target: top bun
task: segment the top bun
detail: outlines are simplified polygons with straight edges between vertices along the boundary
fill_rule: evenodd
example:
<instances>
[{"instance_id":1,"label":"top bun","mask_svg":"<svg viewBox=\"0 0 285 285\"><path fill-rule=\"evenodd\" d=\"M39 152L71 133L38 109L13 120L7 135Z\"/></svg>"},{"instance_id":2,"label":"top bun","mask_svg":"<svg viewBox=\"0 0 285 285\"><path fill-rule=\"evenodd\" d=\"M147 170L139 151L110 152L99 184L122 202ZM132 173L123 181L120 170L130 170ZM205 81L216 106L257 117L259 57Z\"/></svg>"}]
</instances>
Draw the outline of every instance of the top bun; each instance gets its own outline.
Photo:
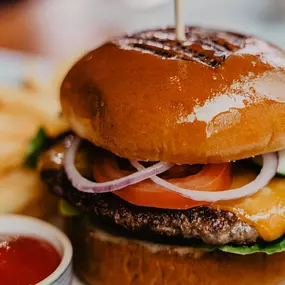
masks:
<instances>
[{"instance_id":1,"label":"top bun","mask_svg":"<svg viewBox=\"0 0 285 285\"><path fill-rule=\"evenodd\" d=\"M122 157L146 161L164 161L182 164L186 163L191 164L217 163L245 158L263 153L275 151L285 147L285 53L271 44L256 38L228 32L192 27L186 27L186 42L175 41L175 32L173 28L146 31L129 36L124 36L107 43L83 57L70 71L63 82L61 90L61 101L64 114L69 121L73 130L80 136Z\"/></svg>"}]
</instances>

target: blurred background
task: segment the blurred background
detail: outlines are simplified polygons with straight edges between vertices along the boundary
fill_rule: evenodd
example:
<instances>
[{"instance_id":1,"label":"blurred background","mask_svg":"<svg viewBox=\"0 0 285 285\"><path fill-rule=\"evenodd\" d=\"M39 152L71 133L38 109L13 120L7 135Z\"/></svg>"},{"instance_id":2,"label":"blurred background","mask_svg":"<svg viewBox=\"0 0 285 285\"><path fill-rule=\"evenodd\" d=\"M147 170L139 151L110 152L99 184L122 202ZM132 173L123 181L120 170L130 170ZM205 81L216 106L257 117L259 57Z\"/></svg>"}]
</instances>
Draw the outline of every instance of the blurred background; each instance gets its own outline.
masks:
<instances>
[{"instance_id":1,"label":"blurred background","mask_svg":"<svg viewBox=\"0 0 285 285\"><path fill-rule=\"evenodd\" d=\"M30 53L40 54L45 57L59 59L77 56L89 49L97 46L109 37L125 32L130 32L151 27L173 25L174 21L173 0L9 0L0 0L0 47L8 49L24 51ZM285 0L184 0L184 13L186 23L190 25L199 25L225 28L257 35L267 39L285 48Z\"/></svg>"}]
</instances>

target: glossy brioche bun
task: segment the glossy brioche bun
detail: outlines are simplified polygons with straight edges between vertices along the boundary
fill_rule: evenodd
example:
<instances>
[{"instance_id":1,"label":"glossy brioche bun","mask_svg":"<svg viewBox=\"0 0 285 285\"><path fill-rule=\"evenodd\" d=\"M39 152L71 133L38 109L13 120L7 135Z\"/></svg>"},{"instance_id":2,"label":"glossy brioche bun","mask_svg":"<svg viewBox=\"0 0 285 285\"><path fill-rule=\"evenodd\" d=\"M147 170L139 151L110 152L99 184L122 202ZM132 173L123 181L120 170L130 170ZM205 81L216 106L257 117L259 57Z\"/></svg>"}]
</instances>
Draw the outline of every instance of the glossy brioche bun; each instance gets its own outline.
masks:
<instances>
[{"instance_id":1,"label":"glossy brioche bun","mask_svg":"<svg viewBox=\"0 0 285 285\"><path fill-rule=\"evenodd\" d=\"M199 163L216 163L240 159L267 152L278 150L285 147L285 53L268 43L255 38L227 32L187 27L186 32L187 41L183 43L176 43L173 29L147 31L132 35L121 37L107 43L83 57L70 71L63 82L61 90L61 101L64 114L77 134L122 157L132 159L194 164Z\"/></svg>"},{"instance_id":2,"label":"glossy brioche bun","mask_svg":"<svg viewBox=\"0 0 285 285\"><path fill-rule=\"evenodd\" d=\"M119 237L89 226L78 218L67 218L66 223L67 232L73 244L75 255L74 254L75 268L78 275L86 282L91 285L108 285L112 284L121 285L144 285L148 284L157 285L167 284L172 285L224 285L228 284L235 285L278 285L285 280L285 253L281 253L272 255L259 254L255 254L244 256L224 253L220 252L208 253L202 250L188 247L160 245Z\"/></svg>"}]
</instances>

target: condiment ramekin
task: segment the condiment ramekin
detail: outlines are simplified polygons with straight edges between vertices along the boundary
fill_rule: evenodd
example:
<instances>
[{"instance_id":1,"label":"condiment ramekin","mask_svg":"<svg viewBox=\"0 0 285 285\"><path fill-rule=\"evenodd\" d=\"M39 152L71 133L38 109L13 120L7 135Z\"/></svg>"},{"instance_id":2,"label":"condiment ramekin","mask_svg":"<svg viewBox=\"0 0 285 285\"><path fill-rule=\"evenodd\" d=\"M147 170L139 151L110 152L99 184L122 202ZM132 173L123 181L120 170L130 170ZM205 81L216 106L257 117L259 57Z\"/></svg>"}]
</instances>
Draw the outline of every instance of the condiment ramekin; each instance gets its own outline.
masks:
<instances>
[{"instance_id":1,"label":"condiment ramekin","mask_svg":"<svg viewBox=\"0 0 285 285\"><path fill-rule=\"evenodd\" d=\"M73 252L71 244L69 240L64 233L54 226L41 220L34 218L25 216L8 214L9 215L0 215L0 235L5 234L18 235L29 236L46 240L48 242L55 247L61 256L61 262L57 268L53 273L43 280L36 285L72 285L72 256Z\"/></svg>"}]
</instances>

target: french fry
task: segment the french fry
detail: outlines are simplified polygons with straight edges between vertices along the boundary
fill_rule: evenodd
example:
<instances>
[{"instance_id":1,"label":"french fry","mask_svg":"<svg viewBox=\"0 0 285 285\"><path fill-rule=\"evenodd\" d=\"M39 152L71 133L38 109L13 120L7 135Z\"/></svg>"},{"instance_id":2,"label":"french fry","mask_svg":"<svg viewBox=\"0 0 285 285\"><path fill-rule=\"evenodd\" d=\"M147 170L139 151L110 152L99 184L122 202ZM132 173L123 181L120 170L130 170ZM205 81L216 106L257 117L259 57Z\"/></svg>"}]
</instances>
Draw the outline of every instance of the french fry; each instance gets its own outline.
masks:
<instances>
[{"instance_id":1,"label":"french fry","mask_svg":"<svg viewBox=\"0 0 285 285\"><path fill-rule=\"evenodd\" d=\"M24 141L12 139L13 138L1 138L0 141L0 173L6 171L15 167L19 167L22 165L26 155L28 141Z\"/></svg>"},{"instance_id":2,"label":"french fry","mask_svg":"<svg viewBox=\"0 0 285 285\"><path fill-rule=\"evenodd\" d=\"M37 119L35 116L18 116L13 114L7 113L1 113L0 111L0 138L1 140L7 138L5 139L18 140L27 140L31 138L35 133L37 131L38 127L36 123Z\"/></svg>"},{"instance_id":3,"label":"french fry","mask_svg":"<svg viewBox=\"0 0 285 285\"><path fill-rule=\"evenodd\" d=\"M0 175L0 214L8 213L29 214L35 216L41 216L47 212L52 207L54 207L54 202L51 202L52 198L48 196L45 187L41 181L39 176L36 171L24 169L17 169L7 173Z\"/></svg>"},{"instance_id":4,"label":"french fry","mask_svg":"<svg viewBox=\"0 0 285 285\"><path fill-rule=\"evenodd\" d=\"M18 213L41 217L55 207L55 199L48 194L36 170L26 169L23 166L31 139L36 135L40 127L44 128L48 136L56 136L68 129L68 125L60 115L61 110L58 92L61 80L57 75L45 80L38 80L37 77L29 76L30 72L25 80L23 80L22 86L0 86L0 214L5 213ZM61 71L60 75L64 74Z\"/></svg>"}]
</instances>

